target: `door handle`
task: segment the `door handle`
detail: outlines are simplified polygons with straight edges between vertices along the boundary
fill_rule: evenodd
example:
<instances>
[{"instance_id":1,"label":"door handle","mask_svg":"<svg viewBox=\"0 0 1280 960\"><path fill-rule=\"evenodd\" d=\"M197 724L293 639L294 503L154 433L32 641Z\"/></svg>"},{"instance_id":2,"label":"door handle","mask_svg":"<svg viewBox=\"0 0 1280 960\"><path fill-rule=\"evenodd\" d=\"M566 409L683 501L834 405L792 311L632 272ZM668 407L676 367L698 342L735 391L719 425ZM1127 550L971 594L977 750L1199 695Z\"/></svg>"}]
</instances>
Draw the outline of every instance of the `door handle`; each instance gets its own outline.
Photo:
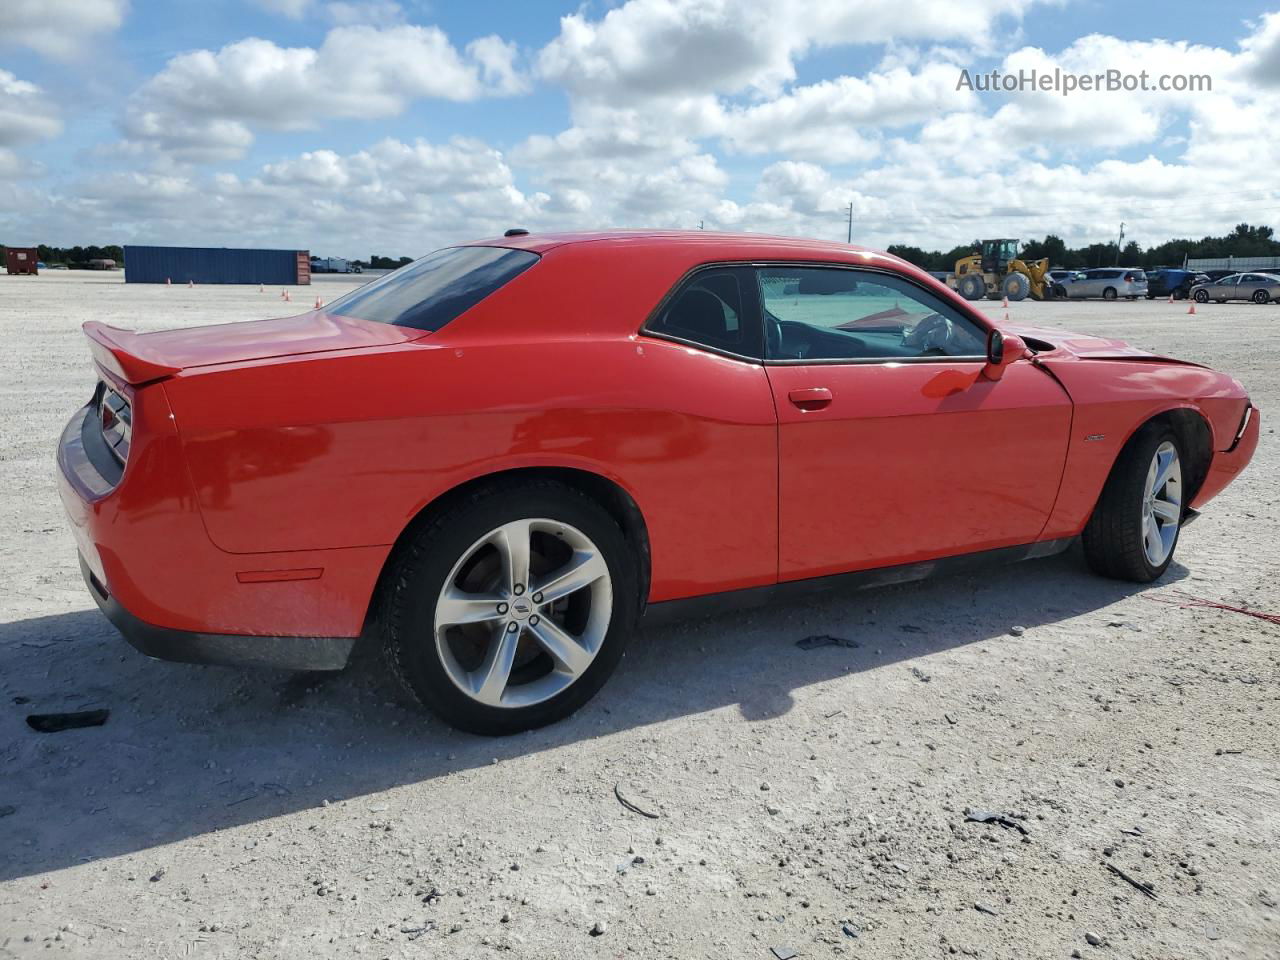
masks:
<instances>
[{"instance_id":1,"label":"door handle","mask_svg":"<svg viewBox=\"0 0 1280 960\"><path fill-rule=\"evenodd\" d=\"M831 390L823 387L793 389L789 391L788 397L792 404L804 411L814 411L822 409L830 405L833 398Z\"/></svg>"}]
</instances>

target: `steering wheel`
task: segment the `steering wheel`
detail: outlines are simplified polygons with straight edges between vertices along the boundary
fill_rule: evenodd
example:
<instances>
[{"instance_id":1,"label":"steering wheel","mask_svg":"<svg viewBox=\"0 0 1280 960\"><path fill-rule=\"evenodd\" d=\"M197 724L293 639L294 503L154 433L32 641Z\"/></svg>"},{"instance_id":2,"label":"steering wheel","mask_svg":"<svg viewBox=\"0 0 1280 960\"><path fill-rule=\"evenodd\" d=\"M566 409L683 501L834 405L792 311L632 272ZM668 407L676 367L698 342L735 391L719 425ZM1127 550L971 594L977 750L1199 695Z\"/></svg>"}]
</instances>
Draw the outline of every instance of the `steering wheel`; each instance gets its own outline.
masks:
<instances>
[{"instance_id":1,"label":"steering wheel","mask_svg":"<svg viewBox=\"0 0 1280 960\"><path fill-rule=\"evenodd\" d=\"M952 353L955 344L956 328L952 321L942 315L935 313L926 317L909 330L904 328L901 341L903 346L917 349L922 356L932 350L937 350L945 354Z\"/></svg>"}]
</instances>

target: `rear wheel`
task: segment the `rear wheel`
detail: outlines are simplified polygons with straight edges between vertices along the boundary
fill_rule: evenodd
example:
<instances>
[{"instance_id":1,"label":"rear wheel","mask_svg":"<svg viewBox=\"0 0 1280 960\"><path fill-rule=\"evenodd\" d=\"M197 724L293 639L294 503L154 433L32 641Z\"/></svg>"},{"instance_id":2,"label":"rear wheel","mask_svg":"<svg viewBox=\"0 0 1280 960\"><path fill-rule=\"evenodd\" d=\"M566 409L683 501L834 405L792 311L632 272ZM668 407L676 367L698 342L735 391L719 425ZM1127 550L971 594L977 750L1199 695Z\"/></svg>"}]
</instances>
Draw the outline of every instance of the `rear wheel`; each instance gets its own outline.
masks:
<instances>
[{"instance_id":1,"label":"rear wheel","mask_svg":"<svg viewBox=\"0 0 1280 960\"><path fill-rule=\"evenodd\" d=\"M1106 287L1103 292L1103 298L1107 300L1115 300L1117 297L1117 290L1112 287Z\"/></svg>"},{"instance_id":2,"label":"rear wheel","mask_svg":"<svg viewBox=\"0 0 1280 960\"><path fill-rule=\"evenodd\" d=\"M1194 294L1194 298L1196 302L1203 304L1208 302L1209 298L1206 290L1197 290Z\"/></svg>"},{"instance_id":3,"label":"rear wheel","mask_svg":"<svg viewBox=\"0 0 1280 960\"><path fill-rule=\"evenodd\" d=\"M422 528L403 549L390 579L383 630L386 651L393 670L420 702L453 726L476 733L502 735L535 728L568 716L596 693L618 664L638 614L638 575L635 557L617 523L601 506L577 490L552 480L488 487Z\"/></svg>"},{"instance_id":4,"label":"rear wheel","mask_svg":"<svg viewBox=\"0 0 1280 960\"><path fill-rule=\"evenodd\" d=\"M1255 303L1260 304L1266 304L1270 298L1269 292L1260 289L1255 292L1252 298Z\"/></svg>"},{"instance_id":5,"label":"rear wheel","mask_svg":"<svg viewBox=\"0 0 1280 960\"><path fill-rule=\"evenodd\" d=\"M1150 582L1162 576L1171 561L1178 539L1183 510L1182 458L1176 435L1165 425L1146 426L1127 446L1114 466L1083 536L1086 557L1091 569L1104 576L1138 582Z\"/></svg>"}]
</instances>

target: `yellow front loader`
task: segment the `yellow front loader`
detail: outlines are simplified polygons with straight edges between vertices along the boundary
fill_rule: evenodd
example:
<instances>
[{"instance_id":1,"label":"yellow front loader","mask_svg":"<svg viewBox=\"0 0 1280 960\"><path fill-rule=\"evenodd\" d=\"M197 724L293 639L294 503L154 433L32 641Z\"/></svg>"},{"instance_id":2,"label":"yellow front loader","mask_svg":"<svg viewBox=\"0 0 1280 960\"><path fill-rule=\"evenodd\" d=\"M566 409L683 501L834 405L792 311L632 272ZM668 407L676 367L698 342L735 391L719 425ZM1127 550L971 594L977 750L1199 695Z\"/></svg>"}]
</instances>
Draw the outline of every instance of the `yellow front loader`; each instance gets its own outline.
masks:
<instances>
[{"instance_id":1,"label":"yellow front loader","mask_svg":"<svg viewBox=\"0 0 1280 960\"><path fill-rule=\"evenodd\" d=\"M1018 239L990 239L982 241L981 253L976 252L956 262L954 273L948 277L947 283L968 300L977 300L985 296L995 300L1006 296L1010 301L1023 300L1029 295L1038 300L1053 299L1052 280L1047 276L1050 266L1048 258L1029 262L1018 257Z\"/></svg>"}]
</instances>

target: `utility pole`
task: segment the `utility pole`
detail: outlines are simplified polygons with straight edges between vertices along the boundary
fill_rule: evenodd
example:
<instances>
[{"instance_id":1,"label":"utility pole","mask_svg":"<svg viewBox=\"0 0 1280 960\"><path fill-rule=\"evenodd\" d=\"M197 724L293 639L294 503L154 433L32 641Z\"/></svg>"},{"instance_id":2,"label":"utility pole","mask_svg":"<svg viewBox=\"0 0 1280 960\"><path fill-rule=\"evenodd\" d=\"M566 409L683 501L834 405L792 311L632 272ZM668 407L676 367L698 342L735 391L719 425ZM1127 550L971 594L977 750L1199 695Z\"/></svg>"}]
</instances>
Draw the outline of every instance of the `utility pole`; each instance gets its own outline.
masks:
<instances>
[{"instance_id":1,"label":"utility pole","mask_svg":"<svg viewBox=\"0 0 1280 960\"><path fill-rule=\"evenodd\" d=\"M853 208L853 204L851 201L848 205L848 220L847 243L852 244L852 230Z\"/></svg>"},{"instance_id":2,"label":"utility pole","mask_svg":"<svg viewBox=\"0 0 1280 960\"><path fill-rule=\"evenodd\" d=\"M699 230L704 230L704 225L705 221L700 219L698 227Z\"/></svg>"},{"instance_id":3,"label":"utility pole","mask_svg":"<svg viewBox=\"0 0 1280 960\"><path fill-rule=\"evenodd\" d=\"M1121 252L1124 236L1124 231L1125 223L1122 221L1120 225L1119 237L1117 243L1116 266L1120 266L1120 260Z\"/></svg>"}]
</instances>

